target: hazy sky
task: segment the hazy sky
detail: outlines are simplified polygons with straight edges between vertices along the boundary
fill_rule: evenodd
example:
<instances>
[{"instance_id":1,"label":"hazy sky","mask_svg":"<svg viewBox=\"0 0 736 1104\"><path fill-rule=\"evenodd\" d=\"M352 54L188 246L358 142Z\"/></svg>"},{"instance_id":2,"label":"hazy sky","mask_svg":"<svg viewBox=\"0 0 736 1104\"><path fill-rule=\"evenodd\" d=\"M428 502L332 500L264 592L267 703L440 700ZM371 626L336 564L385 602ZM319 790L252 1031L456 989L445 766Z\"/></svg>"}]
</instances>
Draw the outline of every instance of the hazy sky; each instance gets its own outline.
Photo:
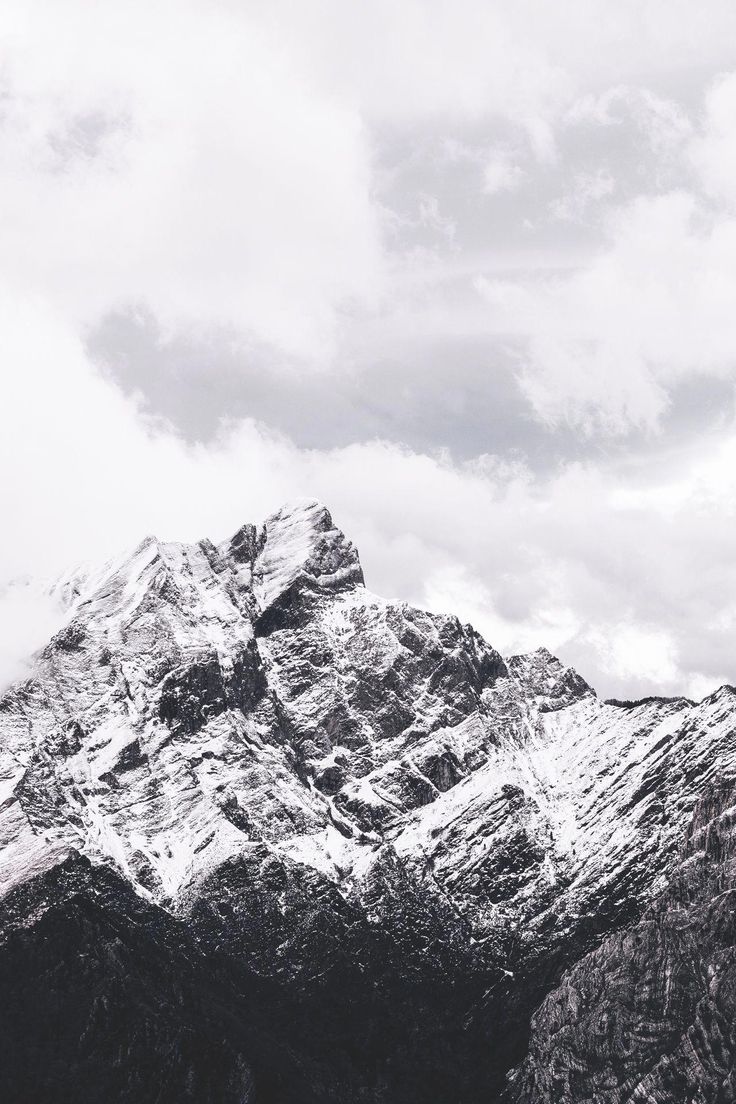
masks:
<instances>
[{"instance_id":1,"label":"hazy sky","mask_svg":"<svg viewBox=\"0 0 736 1104\"><path fill-rule=\"evenodd\" d=\"M372 589L470 620L506 654L546 644L606 694L703 693L736 677L736 9L732 0L513 0L301 0L297 2L6 0L0 7L0 443L2 453L0 579L51 574L78 560L100 558L152 531L164 539L220 538L299 495L319 496L357 544ZM14 590L1 599L0 679L49 629L48 612Z\"/></svg>"}]
</instances>

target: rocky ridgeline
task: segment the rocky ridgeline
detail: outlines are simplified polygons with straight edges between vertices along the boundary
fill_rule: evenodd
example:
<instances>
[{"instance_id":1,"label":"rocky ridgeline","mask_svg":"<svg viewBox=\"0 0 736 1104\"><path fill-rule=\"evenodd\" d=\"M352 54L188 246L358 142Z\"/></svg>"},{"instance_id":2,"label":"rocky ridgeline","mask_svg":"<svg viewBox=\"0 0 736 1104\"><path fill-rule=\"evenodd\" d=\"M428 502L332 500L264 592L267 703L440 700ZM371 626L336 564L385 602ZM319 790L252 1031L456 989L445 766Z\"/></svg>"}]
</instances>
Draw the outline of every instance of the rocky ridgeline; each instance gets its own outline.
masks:
<instances>
[{"instance_id":1,"label":"rocky ridgeline","mask_svg":"<svg viewBox=\"0 0 736 1104\"><path fill-rule=\"evenodd\" d=\"M318 502L284 508L259 528L247 524L224 545L143 542L131 555L64 583L69 619L35 661L33 676L0 698L0 974L3 978L0 1079L7 1100L244 1101L409 1104L486 1101L679 1101L700 1085L693 1057L675 1050L695 1023L723 1069L731 1052L709 1032L717 1017L684 1022L702 996L652 917L689 912L695 932L719 874L703 860L681 861L681 842L695 812L691 849L713 819L700 796L736 773L734 693L726 686L698 704L682 699L609 704L545 650L505 660L469 626L367 592L356 550ZM663 1082L644 1082L668 1058ZM645 976L647 997L626 987ZM708 971L712 945L704 942L701 969ZM712 939L728 939L723 921Z\"/></svg>"}]
</instances>

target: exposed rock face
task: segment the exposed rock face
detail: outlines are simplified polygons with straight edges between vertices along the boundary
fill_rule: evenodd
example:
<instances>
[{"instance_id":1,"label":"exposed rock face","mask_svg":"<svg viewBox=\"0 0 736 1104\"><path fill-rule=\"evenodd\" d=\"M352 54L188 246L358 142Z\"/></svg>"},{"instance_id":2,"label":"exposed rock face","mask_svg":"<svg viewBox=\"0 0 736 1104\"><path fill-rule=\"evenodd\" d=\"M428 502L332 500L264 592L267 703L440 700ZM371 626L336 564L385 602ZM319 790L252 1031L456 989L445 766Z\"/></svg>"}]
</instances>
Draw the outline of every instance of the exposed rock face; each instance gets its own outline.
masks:
<instances>
[{"instance_id":1,"label":"exposed rock face","mask_svg":"<svg viewBox=\"0 0 736 1104\"><path fill-rule=\"evenodd\" d=\"M8 985L30 978L24 1024L31 1025L33 1003L60 984L66 996L49 1006L86 1040L73 1067L78 1099L162 1100L133 1069L170 1071L171 1099L412 1104L498 1100L509 1069L525 1058L531 1015L573 964L646 914L678 868L680 841L707 783L736 773L735 692L725 687L697 705L683 699L603 704L583 679L544 650L505 660L468 625L374 596L365 589L357 553L320 504L309 502L285 508L260 527L245 525L224 545L143 543L129 556L67 584L69 621L36 659L34 676L0 697L0 891L14 911L0 915ZM5 1099L57 1099L42 1061L0 1065ZM53 974L53 963L79 956L102 964L98 972ZM125 966L108 976L110 929L119 930ZM540 1097L531 1065L512 1084L529 1102ZM128 1081L100 1081L100 1068L127 1069ZM84 1019L101 992L109 1018ZM181 974L183 988L167 989L167 974ZM545 1046L538 1019L531 1048ZM73 917L93 916L80 935ZM52 1015L37 1018L51 1032Z\"/></svg>"},{"instance_id":2,"label":"exposed rock face","mask_svg":"<svg viewBox=\"0 0 736 1104\"><path fill-rule=\"evenodd\" d=\"M736 1099L734 1060L736 1044L736 784L728 780L710 786L697 806L680 862L664 894L644 914L639 923L610 937L572 968L534 1016L529 1054L521 1069L513 1075L509 1099L522 1104L568 1104L585 1101L607 1104L630 1102L730 1102Z\"/></svg>"}]
</instances>

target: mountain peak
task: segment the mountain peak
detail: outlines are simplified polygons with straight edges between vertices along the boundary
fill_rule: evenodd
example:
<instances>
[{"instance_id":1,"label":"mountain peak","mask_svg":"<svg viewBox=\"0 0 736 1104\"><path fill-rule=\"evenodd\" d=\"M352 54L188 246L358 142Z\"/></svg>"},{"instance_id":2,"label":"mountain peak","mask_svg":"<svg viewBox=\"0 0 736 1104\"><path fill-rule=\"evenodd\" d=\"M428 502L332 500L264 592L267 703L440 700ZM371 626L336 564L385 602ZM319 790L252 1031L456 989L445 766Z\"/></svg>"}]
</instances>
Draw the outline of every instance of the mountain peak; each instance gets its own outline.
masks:
<instances>
[{"instance_id":1,"label":"mountain peak","mask_svg":"<svg viewBox=\"0 0 736 1104\"><path fill-rule=\"evenodd\" d=\"M316 499L302 499L285 505L265 520L257 538L253 568L253 591L261 610L270 606L299 580L323 590L339 590L346 586L363 585L364 579L356 548L335 525L328 509Z\"/></svg>"},{"instance_id":2,"label":"mountain peak","mask_svg":"<svg viewBox=\"0 0 736 1104\"><path fill-rule=\"evenodd\" d=\"M576 700L589 696L595 696L595 692L576 670L563 664L560 659L552 654L546 647L542 646L531 652L510 657L507 662L509 670L520 682L530 695L541 695L546 699L546 709L560 708Z\"/></svg>"},{"instance_id":3,"label":"mountain peak","mask_svg":"<svg viewBox=\"0 0 736 1104\"><path fill-rule=\"evenodd\" d=\"M581 676L544 648L507 660L460 620L384 599L365 591L357 551L317 500L301 500L282 507L261 525L246 524L225 544L147 541L103 567L74 578L68 622L36 658L32 676L0 697L0 969L5 977L22 978L17 953L42 971L26 1022L5 1016L15 1050L29 1038L34 1056L52 1033L38 1023L85 1025L102 989L85 964L95 962L125 1023L110 1032L108 1015L94 1018L110 1054L129 1053L129 1023L145 1043L161 1025L159 998L185 1009L172 951L198 967L206 988L221 963L228 973L212 1005L231 1013L250 1008L250 978L269 979L255 994L258 1031L238 1027L238 1037L257 1047L254 1070L294 1062L288 1093L257 1097L293 1104L314 1072L328 1088L308 1095L309 1104L499 1100L509 1066L522 1056L534 1011L582 952L644 913L680 860L681 839L705 781L736 776L734 691L726 687L698 705L651 700L646 709L613 708L599 700ZM562 1100L553 1061L558 1036L554 1003L513 1101ZM205 1051L202 1082L183 1079L197 1100L252 1100L240 1081L234 1097L221 1077L221 1057ZM191 1054L189 1027L140 1067L168 1071L171 1053ZM126 923L139 966L141 1006L125 1004L137 975L118 955ZM209 1039L224 1039L219 1021L204 1021L196 985L192 1014ZM586 964L562 1010L575 1016L591 970ZM654 943L641 946L657 960L656 984L670 976ZM356 1061L334 1070L336 1040ZM599 1038L584 1018L574 1046ZM29 933L21 943L8 939L18 916ZM70 975L81 961L78 997L68 998ZM630 956L635 1002L642 957ZM549 1094L537 1094L538 1077L552 1068ZM80 1102L106 1095L88 1080ZM69 894L85 924L70 923ZM78 1054L77 1038L59 1051ZM22 1099L49 1099L33 1090Z\"/></svg>"}]
</instances>

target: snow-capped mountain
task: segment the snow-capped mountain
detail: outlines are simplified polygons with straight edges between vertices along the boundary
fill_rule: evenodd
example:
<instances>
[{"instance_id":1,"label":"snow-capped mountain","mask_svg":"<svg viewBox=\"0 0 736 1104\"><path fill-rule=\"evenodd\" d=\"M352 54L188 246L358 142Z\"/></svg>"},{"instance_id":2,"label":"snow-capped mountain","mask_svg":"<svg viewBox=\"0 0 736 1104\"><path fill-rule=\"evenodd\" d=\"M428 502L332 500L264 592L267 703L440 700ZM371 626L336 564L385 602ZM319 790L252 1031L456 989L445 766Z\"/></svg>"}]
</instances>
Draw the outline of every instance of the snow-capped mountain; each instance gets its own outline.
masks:
<instances>
[{"instance_id":1,"label":"snow-capped mountain","mask_svg":"<svg viewBox=\"0 0 736 1104\"><path fill-rule=\"evenodd\" d=\"M468 625L378 597L366 589L357 552L318 502L281 509L260 527L245 525L226 543L171 544L150 538L114 563L64 579L67 622L35 659L33 675L0 698L0 973L8 993L0 1025L13 1057L0 1066L6 1100L53 1100L347 1102L493 1102L506 1090L520 1100L647 1100L651 1097L578 1091L568 1078L564 1096L542 1084L530 1065L548 1046L550 996L538 1013L528 1054L529 1023L536 1009L585 955L604 954L612 932L643 923L676 877L683 838L707 786L736 774L736 691L725 686L697 704L685 699L608 703L545 650L504 659ZM596 1061L577 1043L569 1062Z\"/></svg>"}]
</instances>

